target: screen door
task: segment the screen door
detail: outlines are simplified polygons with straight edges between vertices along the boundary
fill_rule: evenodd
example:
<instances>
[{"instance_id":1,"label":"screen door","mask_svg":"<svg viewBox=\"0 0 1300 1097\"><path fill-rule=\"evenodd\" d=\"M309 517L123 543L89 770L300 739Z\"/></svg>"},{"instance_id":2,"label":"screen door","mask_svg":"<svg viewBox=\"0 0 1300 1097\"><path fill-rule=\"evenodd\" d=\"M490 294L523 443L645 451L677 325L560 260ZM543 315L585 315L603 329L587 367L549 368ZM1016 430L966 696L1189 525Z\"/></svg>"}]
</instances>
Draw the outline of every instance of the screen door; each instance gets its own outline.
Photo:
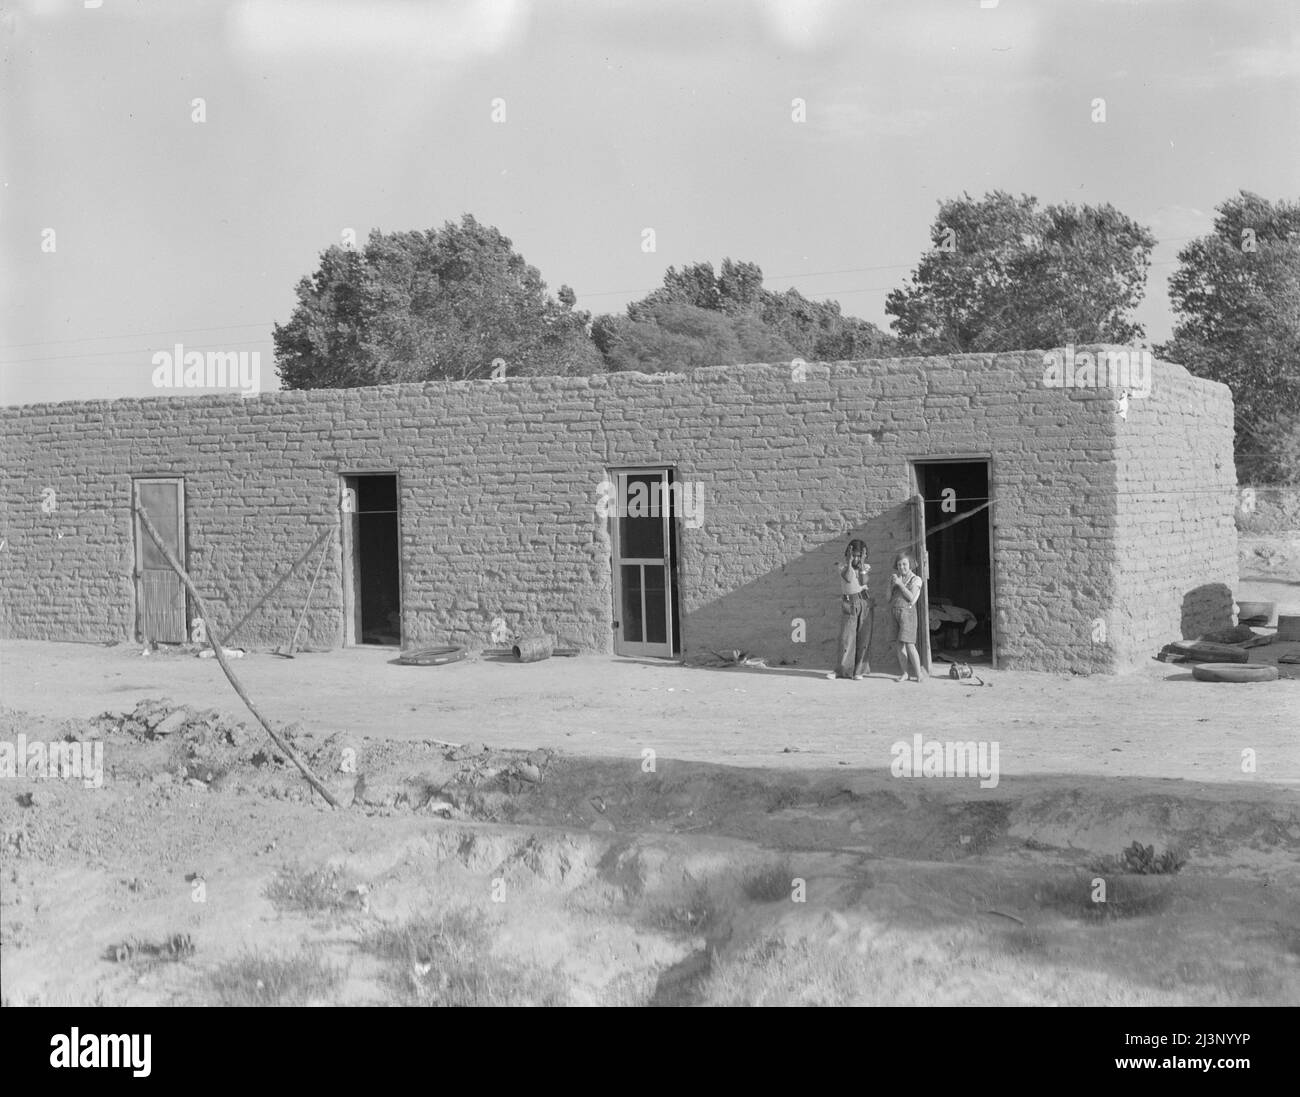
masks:
<instances>
[{"instance_id":1,"label":"screen door","mask_svg":"<svg viewBox=\"0 0 1300 1097\"><path fill-rule=\"evenodd\" d=\"M613 562L615 607L615 652L620 655L672 657L674 628L673 508L670 469L613 472L618 507L613 517Z\"/></svg>"}]
</instances>

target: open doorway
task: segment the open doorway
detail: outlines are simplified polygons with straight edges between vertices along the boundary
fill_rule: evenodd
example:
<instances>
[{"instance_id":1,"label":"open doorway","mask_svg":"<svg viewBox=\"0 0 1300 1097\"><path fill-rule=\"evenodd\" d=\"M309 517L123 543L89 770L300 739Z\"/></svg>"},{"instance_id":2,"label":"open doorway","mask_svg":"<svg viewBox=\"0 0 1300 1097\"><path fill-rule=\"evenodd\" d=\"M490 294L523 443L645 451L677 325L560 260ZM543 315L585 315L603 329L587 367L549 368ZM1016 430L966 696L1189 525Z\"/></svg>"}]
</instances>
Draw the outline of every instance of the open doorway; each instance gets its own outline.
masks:
<instances>
[{"instance_id":1,"label":"open doorway","mask_svg":"<svg viewBox=\"0 0 1300 1097\"><path fill-rule=\"evenodd\" d=\"M343 573L345 624L345 643L401 646L401 605L400 546L397 476L393 474L357 474L343 477Z\"/></svg>"},{"instance_id":2,"label":"open doorway","mask_svg":"<svg viewBox=\"0 0 1300 1097\"><path fill-rule=\"evenodd\" d=\"M928 566L927 585L928 612L926 618L932 654L963 662L994 664L994 597L991 558L991 506L989 465L987 461L945 460L914 462L918 492L924 501L924 536Z\"/></svg>"}]
</instances>

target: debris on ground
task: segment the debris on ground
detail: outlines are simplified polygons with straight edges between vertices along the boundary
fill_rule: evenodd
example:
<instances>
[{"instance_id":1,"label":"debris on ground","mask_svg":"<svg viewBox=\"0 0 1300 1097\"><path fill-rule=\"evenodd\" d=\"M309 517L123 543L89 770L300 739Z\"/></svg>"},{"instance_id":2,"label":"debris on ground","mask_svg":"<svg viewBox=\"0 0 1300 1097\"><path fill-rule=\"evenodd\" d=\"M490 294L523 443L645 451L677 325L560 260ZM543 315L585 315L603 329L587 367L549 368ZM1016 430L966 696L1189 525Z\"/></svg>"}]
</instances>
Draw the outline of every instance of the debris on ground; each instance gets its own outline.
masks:
<instances>
[{"instance_id":1,"label":"debris on ground","mask_svg":"<svg viewBox=\"0 0 1300 1097\"><path fill-rule=\"evenodd\" d=\"M1199 637L1199 641L1220 644L1254 646L1260 643L1270 643L1272 638L1267 636L1261 636L1250 627L1243 624L1233 626L1208 632Z\"/></svg>"},{"instance_id":2,"label":"debris on ground","mask_svg":"<svg viewBox=\"0 0 1300 1097\"><path fill-rule=\"evenodd\" d=\"M208 787L241 764L248 763L256 767L272 763L283 766L287 761L274 752L268 753L261 745L265 737L244 724L224 718L217 710L199 710L187 705L176 705L169 697L140 700L132 711L125 713L105 712L89 721L91 735L124 736L146 743L166 743L169 749L166 773L155 773L149 776L154 785L166 784L173 776L192 787ZM298 723L281 728L278 734L289 740L302 731Z\"/></svg>"},{"instance_id":3,"label":"debris on ground","mask_svg":"<svg viewBox=\"0 0 1300 1097\"><path fill-rule=\"evenodd\" d=\"M723 652L712 651L711 654L719 661L719 665L726 667L753 666L767 668L767 663L765 658L753 655L740 649L732 649L731 651Z\"/></svg>"},{"instance_id":4,"label":"debris on ground","mask_svg":"<svg viewBox=\"0 0 1300 1097\"><path fill-rule=\"evenodd\" d=\"M1180 662L1190 660L1202 663L1218 662L1239 663L1246 663L1249 658L1248 651L1238 646L1198 640L1194 641L1178 641L1165 645L1157 657L1161 662Z\"/></svg>"},{"instance_id":5,"label":"debris on ground","mask_svg":"<svg viewBox=\"0 0 1300 1097\"><path fill-rule=\"evenodd\" d=\"M154 941L132 938L109 946L106 952L106 958L118 963L123 963L138 959L153 959L176 962L189 958L196 950L191 936L186 933L176 933L161 941Z\"/></svg>"}]
</instances>

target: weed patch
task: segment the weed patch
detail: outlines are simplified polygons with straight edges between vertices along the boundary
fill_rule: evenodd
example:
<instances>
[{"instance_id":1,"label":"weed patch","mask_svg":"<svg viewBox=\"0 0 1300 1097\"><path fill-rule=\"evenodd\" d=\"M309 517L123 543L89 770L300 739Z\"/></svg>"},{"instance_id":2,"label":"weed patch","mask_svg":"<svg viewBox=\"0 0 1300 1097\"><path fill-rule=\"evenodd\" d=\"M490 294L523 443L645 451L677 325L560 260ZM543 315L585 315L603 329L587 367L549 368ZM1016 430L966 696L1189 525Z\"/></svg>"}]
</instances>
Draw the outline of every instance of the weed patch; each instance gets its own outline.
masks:
<instances>
[{"instance_id":1,"label":"weed patch","mask_svg":"<svg viewBox=\"0 0 1300 1097\"><path fill-rule=\"evenodd\" d=\"M208 986L218 1005L226 1006L287 1006L304 1005L328 995L342 978L342 972L324 961L318 949L304 948L299 954L288 957L274 957L251 952L222 965L209 975Z\"/></svg>"},{"instance_id":2,"label":"weed patch","mask_svg":"<svg viewBox=\"0 0 1300 1097\"><path fill-rule=\"evenodd\" d=\"M389 964L389 981L402 1004L433 1006L555 1006L568 1004L565 980L558 971L531 964L506 962L492 955L491 929L483 915L474 911L453 909L437 915L423 915L400 925L382 927L363 940L361 947Z\"/></svg>"},{"instance_id":3,"label":"weed patch","mask_svg":"<svg viewBox=\"0 0 1300 1097\"><path fill-rule=\"evenodd\" d=\"M340 913L346 910L357 909L360 902L358 888L349 882L341 871L332 867L285 866L281 868L265 892L266 897L280 910L314 913Z\"/></svg>"}]
</instances>

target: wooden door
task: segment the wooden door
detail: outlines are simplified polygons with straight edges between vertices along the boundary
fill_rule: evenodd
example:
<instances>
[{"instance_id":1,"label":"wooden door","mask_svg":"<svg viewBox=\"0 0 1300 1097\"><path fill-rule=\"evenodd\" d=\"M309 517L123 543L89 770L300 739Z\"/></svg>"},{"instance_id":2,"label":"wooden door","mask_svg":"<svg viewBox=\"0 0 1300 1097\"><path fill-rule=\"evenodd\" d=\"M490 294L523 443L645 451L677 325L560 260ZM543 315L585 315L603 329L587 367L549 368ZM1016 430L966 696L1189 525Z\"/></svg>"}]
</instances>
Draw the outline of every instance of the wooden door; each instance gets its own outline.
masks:
<instances>
[{"instance_id":1,"label":"wooden door","mask_svg":"<svg viewBox=\"0 0 1300 1097\"><path fill-rule=\"evenodd\" d=\"M928 674L931 669L931 657L928 603L929 590L928 586L929 574L928 552L926 546L926 528L923 496L918 494L909 499L912 551L916 572L922 577L922 591L917 603L917 617L918 623L917 650L922 666Z\"/></svg>"},{"instance_id":2,"label":"wooden door","mask_svg":"<svg viewBox=\"0 0 1300 1097\"><path fill-rule=\"evenodd\" d=\"M186 596L183 584L137 516L142 508L182 568L186 566L184 514L184 481L178 477L134 480L135 566L138 638L146 642L183 643L188 640Z\"/></svg>"}]
</instances>

